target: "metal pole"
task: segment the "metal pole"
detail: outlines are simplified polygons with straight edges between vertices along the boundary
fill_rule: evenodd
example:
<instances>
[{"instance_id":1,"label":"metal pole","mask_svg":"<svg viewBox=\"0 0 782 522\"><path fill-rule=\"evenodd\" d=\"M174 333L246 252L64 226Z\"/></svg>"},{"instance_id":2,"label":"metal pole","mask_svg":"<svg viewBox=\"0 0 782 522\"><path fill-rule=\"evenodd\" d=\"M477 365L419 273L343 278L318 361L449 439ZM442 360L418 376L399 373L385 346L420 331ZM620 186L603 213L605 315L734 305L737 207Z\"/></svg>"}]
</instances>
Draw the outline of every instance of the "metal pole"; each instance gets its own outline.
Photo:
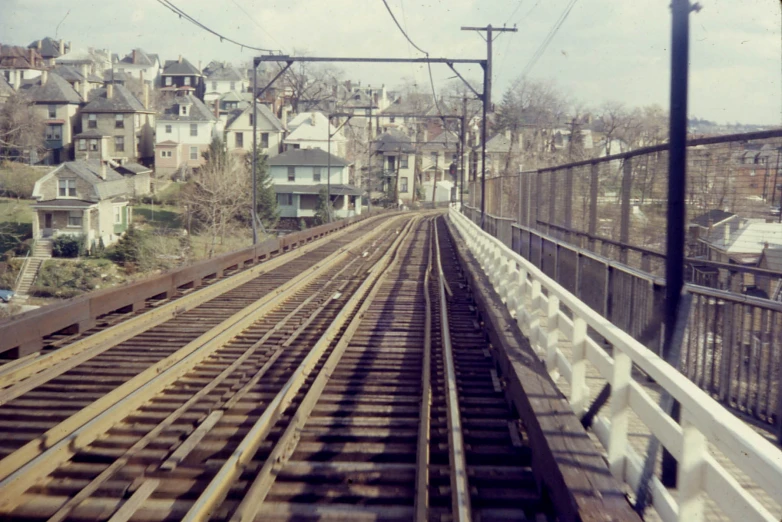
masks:
<instances>
[{"instance_id":1,"label":"metal pole","mask_svg":"<svg viewBox=\"0 0 782 522\"><path fill-rule=\"evenodd\" d=\"M371 148L372 138L372 110L371 99L370 101L368 121L368 134L367 138L368 150L367 176L368 194L368 213L371 213L371 197L372 181L371 170L372 152Z\"/></svg>"},{"instance_id":2,"label":"metal pole","mask_svg":"<svg viewBox=\"0 0 782 522\"><path fill-rule=\"evenodd\" d=\"M460 195L460 211L464 212L463 198L465 175L465 165L466 143L467 131L466 126L467 99L464 95L462 106L461 129L462 130L461 141L461 155L460 160L461 172Z\"/></svg>"},{"instance_id":3,"label":"metal pole","mask_svg":"<svg viewBox=\"0 0 782 522\"><path fill-rule=\"evenodd\" d=\"M678 366L678 361L669 360L672 352L672 346L684 280L684 252L685 232L686 155L689 41L689 15L691 8L689 0L672 0L672 33L669 150L669 176L667 222L665 332L664 357L669 363ZM676 487L677 466L674 457L664 450L662 466L662 482L667 487ZM672 418L678 420L678 403L673 404Z\"/></svg>"},{"instance_id":4,"label":"metal pole","mask_svg":"<svg viewBox=\"0 0 782 522\"><path fill-rule=\"evenodd\" d=\"M257 64L253 63L253 102L252 106L253 114L253 144L252 167L252 205L251 214L253 242L254 245L258 243L257 214L257 126Z\"/></svg>"},{"instance_id":5,"label":"metal pole","mask_svg":"<svg viewBox=\"0 0 782 522\"><path fill-rule=\"evenodd\" d=\"M489 105L491 102L491 79L492 69L491 65L492 49L492 26L488 25L486 29L487 33L487 61L484 70L483 100L482 113L481 136L482 165L481 180L481 219L480 223L481 229L484 229L485 221L485 192L486 170L486 152L487 130L487 114L490 109Z\"/></svg>"},{"instance_id":6,"label":"metal pole","mask_svg":"<svg viewBox=\"0 0 782 522\"><path fill-rule=\"evenodd\" d=\"M331 157L331 138L330 123L331 119L329 116L327 123L327 133L328 137L327 142L327 222L330 223L331 221L331 210L330 187L330 179Z\"/></svg>"}]
</instances>

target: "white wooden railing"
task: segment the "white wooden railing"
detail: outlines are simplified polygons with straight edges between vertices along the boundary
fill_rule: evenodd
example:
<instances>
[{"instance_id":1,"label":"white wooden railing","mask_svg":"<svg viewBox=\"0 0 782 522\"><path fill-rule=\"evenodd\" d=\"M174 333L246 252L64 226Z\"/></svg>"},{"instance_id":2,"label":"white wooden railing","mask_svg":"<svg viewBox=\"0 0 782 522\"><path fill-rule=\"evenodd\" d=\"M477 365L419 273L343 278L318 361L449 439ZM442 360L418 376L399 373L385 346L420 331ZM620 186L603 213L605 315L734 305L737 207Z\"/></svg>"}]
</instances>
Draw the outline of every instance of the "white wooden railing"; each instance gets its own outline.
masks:
<instances>
[{"instance_id":1,"label":"white wooden railing","mask_svg":"<svg viewBox=\"0 0 782 522\"><path fill-rule=\"evenodd\" d=\"M743 522L778 522L780 513L772 513L710 454L709 443L728 458L777 504L782 505L782 451L745 424L674 368L580 300L500 241L485 232L458 211L450 209L450 219L482 266L494 287L555 380L561 376L569 385L568 398L575 413L580 415L588 408L590 395L587 379L587 365L591 364L612 387L607 415L598 415L593 424L594 431L606 451L608 464L613 475L636 491L644 462L628 442L629 413L634 412L660 442L678 461L678 490L672 493L654 476L651 481L652 505L663 521L704 521L705 496L709 496L730 519ZM634 364L681 404L681 422L677 423L660 408L641 383L633 379ZM590 327L613 346L612 355L587 334Z\"/></svg>"}]
</instances>

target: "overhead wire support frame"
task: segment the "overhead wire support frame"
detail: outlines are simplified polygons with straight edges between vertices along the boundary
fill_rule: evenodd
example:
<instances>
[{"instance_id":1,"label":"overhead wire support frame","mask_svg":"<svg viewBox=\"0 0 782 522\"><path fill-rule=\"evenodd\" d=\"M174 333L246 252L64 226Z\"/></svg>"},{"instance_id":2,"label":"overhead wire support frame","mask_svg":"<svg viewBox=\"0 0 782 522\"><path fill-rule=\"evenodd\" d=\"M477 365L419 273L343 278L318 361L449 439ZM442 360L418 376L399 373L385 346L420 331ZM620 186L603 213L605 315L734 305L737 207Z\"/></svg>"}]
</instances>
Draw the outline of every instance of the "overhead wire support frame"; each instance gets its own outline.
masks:
<instances>
[{"instance_id":1,"label":"overhead wire support frame","mask_svg":"<svg viewBox=\"0 0 782 522\"><path fill-rule=\"evenodd\" d=\"M279 54L253 57L253 113L257 111L257 99L263 94L296 62L364 63L422 63L427 64L438 63L448 65L466 85L482 102L484 115L481 136L482 157L484 158L482 168L482 194L485 187L486 127L486 115L489 109L491 80L490 75L490 59L461 59L439 58L377 58L335 57L312 57L306 56L296 57ZM454 67L454 64L467 64L480 65L484 74L484 93L478 93ZM259 92L257 88L257 68L261 62L283 62L287 63ZM256 216L256 171L257 167L255 158L256 150L257 130L256 123L258 118L253 118L253 203L252 214L254 243L257 243ZM482 198L481 215L481 225L483 226L484 205ZM448 117L441 114L438 117L444 120ZM487 56L491 57L491 51Z\"/></svg>"}]
</instances>

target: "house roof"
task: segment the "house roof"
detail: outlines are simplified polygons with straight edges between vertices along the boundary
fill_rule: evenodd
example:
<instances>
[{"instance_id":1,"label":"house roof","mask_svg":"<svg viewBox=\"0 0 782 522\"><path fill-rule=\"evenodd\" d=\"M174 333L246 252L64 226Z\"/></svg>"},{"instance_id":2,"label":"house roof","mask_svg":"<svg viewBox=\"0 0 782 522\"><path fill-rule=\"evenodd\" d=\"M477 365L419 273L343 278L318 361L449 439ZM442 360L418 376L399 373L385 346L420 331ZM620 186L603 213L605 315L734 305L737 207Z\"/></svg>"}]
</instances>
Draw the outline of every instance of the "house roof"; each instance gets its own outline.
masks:
<instances>
[{"instance_id":1,"label":"house roof","mask_svg":"<svg viewBox=\"0 0 782 522\"><path fill-rule=\"evenodd\" d=\"M217 119L205 104L198 98L192 94L186 94L177 97L170 102L158 116L158 121L176 121L199 122L209 122ZM187 115L181 115L180 107L184 104L189 104L191 107Z\"/></svg>"},{"instance_id":2,"label":"house roof","mask_svg":"<svg viewBox=\"0 0 782 522\"><path fill-rule=\"evenodd\" d=\"M189 62L187 59L180 57L180 60L166 60L163 71L163 75L185 75L189 76L192 75L201 76L202 74L200 70Z\"/></svg>"},{"instance_id":3,"label":"house roof","mask_svg":"<svg viewBox=\"0 0 782 522\"><path fill-rule=\"evenodd\" d=\"M82 112L153 112L144 108L141 102L123 85L113 85L113 98L107 99L107 88L94 89L89 93L88 97L90 101L82 110Z\"/></svg>"},{"instance_id":4,"label":"house roof","mask_svg":"<svg viewBox=\"0 0 782 522\"><path fill-rule=\"evenodd\" d=\"M344 135L328 122L327 116L319 112L306 112L298 115L292 120L288 124L289 129L293 129L291 133L284 142L288 143L302 141L326 141L330 132L333 142L345 141Z\"/></svg>"},{"instance_id":5,"label":"house roof","mask_svg":"<svg viewBox=\"0 0 782 522\"><path fill-rule=\"evenodd\" d=\"M756 222L750 221L731 233L726 243L724 237L717 240L712 243L713 246L730 254L737 254L760 255L767 244L771 247L782 246L782 223L774 223Z\"/></svg>"},{"instance_id":6,"label":"house roof","mask_svg":"<svg viewBox=\"0 0 782 522\"><path fill-rule=\"evenodd\" d=\"M27 93L31 100L37 103L54 103L79 104L83 101L81 97L67 81L58 74L48 73L46 84L41 84L41 78L37 79L36 83L25 88L25 92Z\"/></svg>"},{"instance_id":7,"label":"house roof","mask_svg":"<svg viewBox=\"0 0 782 522\"><path fill-rule=\"evenodd\" d=\"M83 48L77 49L71 48L70 50L66 50L66 53L56 58L55 59L55 63L90 63L100 61L97 51L91 48Z\"/></svg>"},{"instance_id":8,"label":"house roof","mask_svg":"<svg viewBox=\"0 0 782 522\"><path fill-rule=\"evenodd\" d=\"M70 175L78 177L90 184L93 188L97 200L110 199L125 195L128 190L128 184L124 177L109 166L103 166L99 160L77 160L62 164L37 181L33 193L33 197L40 197L39 186L54 176ZM65 199L49 200L49 204L67 204L62 201L75 201ZM102 174L105 168L106 179L103 179ZM39 200L39 204L44 203Z\"/></svg>"},{"instance_id":9,"label":"house roof","mask_svg":"<svg viewBox=\"0 0 782 522\"><path fill-rule=\"evenodd\" d=\"M326 166L330 163L328 162L329 154L321 149L291 149L272 157L267 160L268 166ZM331 167L343 167L348 165L345 159L332 155L331 156Z\"/></svg>"},{"instance_id":10,"label":"house roof","mask_svg":"<svg viewBox=\"0 0 782 522\"><path fill-rule=\"evenodd\" d=\"M487 152L504 153L508 153L511 147L511 140L503 133L499 133L486 142L486 148Z\"/></svg>"},{"instance_id":11,"label":"house roof","mask_svg":"<svg viewBox=\"0 0 782 522\"><path fill-rule=\"evenodd\" d=\"M73 83L77 81L83 81L84 77L78 68L70 65L56 65L50 72L58 74L63 78L70 83ZM103 79L92 73L88 73L87 80L88 82L97 83L102 83Z\"/></svg>"},{"instance_id":12,"label":"house roof","mask_svg":"<svg viewBox=\"0 0 782 522\"><path fill-rule=\"evenodd\" d=\"M716 225L736 215L735 214L717 209L713 209L694 218L690 222L691 225L696 225L705 228Z\"/></svg>"},{"instance_id":13,"label":"house roof","mask_svg":"<svg viewBox=\"0 0 782 522\"><path fill-rule=\"evenodd\" d=\"M435 149L456 149L460 140L458 136L454 133L446 130L424 144L423 147L428 150Z\"/></svg>"},{"instance_id":14,"label":"house roof","mask_svg":"<svg viewBox=\"0 0 782 522\"><path fill-rule=\"evenodd\" d=\"M240 72L233 67L220 64L222 65L212 69L207 69L203 72L206 74L206 78L211 81L217 81L221 80L226 81L241 81L245 79Z\"/></svg>"},{"instance_id":15,"label":"house roof","mask_svg":"<svg viewBox=\"0 0 782 522\"><path fill-rule=\"evenodd\" d=\"M133 162L128 162L113 168L122 175L126 174L133 175L152 172L152 169L140 164Z\"/></svg>"},{"instance_id":16,"label":"house roof","mask_svg":"<svg viewBox=\"0 0 782 522\"><path fill-rule=\"evenodd\" d=\"M34 207L52 207L83 208L88 208L96 203L93 202L75 199L55 199L51 200L41 200L32 205Z\"/></svg>"},{"instance_id":17,"label":"house roof","mask_svg":"<svg viewBox=\"0 0 782 522\"><path fill-rule=\"evenodd\" d=\"M74 138L78 139L83 138L101 138L106 137L111 135L109 134L104 134L96 129L89 129L74 136Z\"/></svg>"},{"instance_id":18,"label":"house roof","mask_svg":"<svg viewBox=\"0 0 782 522\"><path fill-rule=\"evenodd\" d=\"M5 68L28 69L39 69L44 68L43 59L37 49L29 49L19 46L4 45L0 44L0 66Z\"/></svg>"},{"instance_id":19,"label":"house roof","mask_svg":"<svg viewBox=\"0 0 782 522\"><path fill-rule=\"evenodd\" d=\"M409 137L402 132L396 129L390 129L384 133L377 139L375 151L380 152L402 152L411 153L416 151Z\"/></svg>"},{"instance_id":20,"label":"house roof","mask_svg":"<svg viewBox=\"0 0 782 522\"><path fill-rule=\"evenodd\" d=\"M119 61L121 63L146 66L154 66L155 62L159 63L159 58L157 54L147 53L138 47Z\"/></svg>"},{"instance_id":21,"label":"house roof","mask_svg":"<svg viewBox=\"0 0 782 522\"><path fill-rule=\"evenodd\" d=\"M109 69L104 72L102 81L107 83L126 82L135 78L134 75L126 71L114 71L113 69Z\"/></svg>"},{"instance_id":22,"label":"house roof","mask_svg":"<svg viewBox=\"0 0 782 522\"><path fill-rule=\"evenodd\" d=\"M178 143L173 141L174 140L167 140L165 141L156 143L156 148L157 146L168 147L175 147L179 145Z\"/></svg>"},{"instance_id":23,"label":"house roof","mask_svg":"<svg viewBox=\"0 0 782 522\"><path fill-rule=\"evenodd\" d=\"M320 190L328 188L326 183L318 184L303 185L297 184L275 184L274 189L276 194L319 194ZM330 193L332 196L339 195L350 195L359 196L363 195L365 191L352 185L346 184L330 184Z\"/></svg>"},{"instance_id":24,"label":"house roof","mask_svg":"<svg viewBox=\"0 0 782 522\"><path fill-rule=\"evenodd\" d=\"M60 42L50 37L46 37L42 39L33 42L27 47L30 48L37 49L43 58L55 58L60 56ZM39 46L39 41L40 43L40 49Z\"/></svg>"},{"instance_id":25,"label":"house roof","mask_svg":"<svg viewBox=\"0 0 782 522\"><path fill-rule=\"evenodd\" d=\"M256 116L259 122L263 119L267 121L271 125L272 129L281 132L286 129L282 123L266 105L258 103L257 105ZM233 110L229 113L226 129L230 129L241 115L252 111L252 107L251 105L247 107Z\"/></svg>"}]
</instances>

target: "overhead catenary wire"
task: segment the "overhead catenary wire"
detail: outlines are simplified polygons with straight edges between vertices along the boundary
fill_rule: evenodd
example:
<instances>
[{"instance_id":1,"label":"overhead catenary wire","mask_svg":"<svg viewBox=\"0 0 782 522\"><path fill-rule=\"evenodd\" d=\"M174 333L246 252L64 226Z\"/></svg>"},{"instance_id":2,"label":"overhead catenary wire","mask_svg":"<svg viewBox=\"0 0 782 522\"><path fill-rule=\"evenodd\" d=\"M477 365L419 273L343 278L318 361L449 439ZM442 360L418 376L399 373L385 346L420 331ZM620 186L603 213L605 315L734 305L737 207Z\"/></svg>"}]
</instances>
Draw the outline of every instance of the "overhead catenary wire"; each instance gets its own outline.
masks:
<instances>
[{"instance_id":1,"label":"overhead catenary wire","mask_svg":"<svg viewBox=\"0 0 782 522\"><path fill-rule=\"evenodd\" d=\"M564 23L577 1L578 0L571 0L562 13L529 61L524 68L520 77L516 84L528 75L539 59L544 53L556 34Z\"/></svg>"},{"instance_id":2,"label":"overhead catenary wire","mask_svg":"<svg viewBox=\"0 0 782 522\"><path fill-rule=\"evenodd\" d=\"M244 48L272 54L281 52L278 50L267 49L250 45L237 41L214 30L208 27L197 20L172 3L170 0L158 0L156 1L176 14L181 18L183 18L200 28L220 38L221 42L224 41L237 45L244 49Z\"/></svg>"},{"instance_id":3,"label":"overhead catenary wire","mask_svg":"<svg viewBox=\"0 0 782 522\"><path fill-rule=\"evenodd\" d=\"M251 22L252 22L272 40L282 49L284 46L268 31L256 20L254 16L235 0L231 0L234 4L238 8L246 15L247 15Z\"/></svg>"}]
</instances>

